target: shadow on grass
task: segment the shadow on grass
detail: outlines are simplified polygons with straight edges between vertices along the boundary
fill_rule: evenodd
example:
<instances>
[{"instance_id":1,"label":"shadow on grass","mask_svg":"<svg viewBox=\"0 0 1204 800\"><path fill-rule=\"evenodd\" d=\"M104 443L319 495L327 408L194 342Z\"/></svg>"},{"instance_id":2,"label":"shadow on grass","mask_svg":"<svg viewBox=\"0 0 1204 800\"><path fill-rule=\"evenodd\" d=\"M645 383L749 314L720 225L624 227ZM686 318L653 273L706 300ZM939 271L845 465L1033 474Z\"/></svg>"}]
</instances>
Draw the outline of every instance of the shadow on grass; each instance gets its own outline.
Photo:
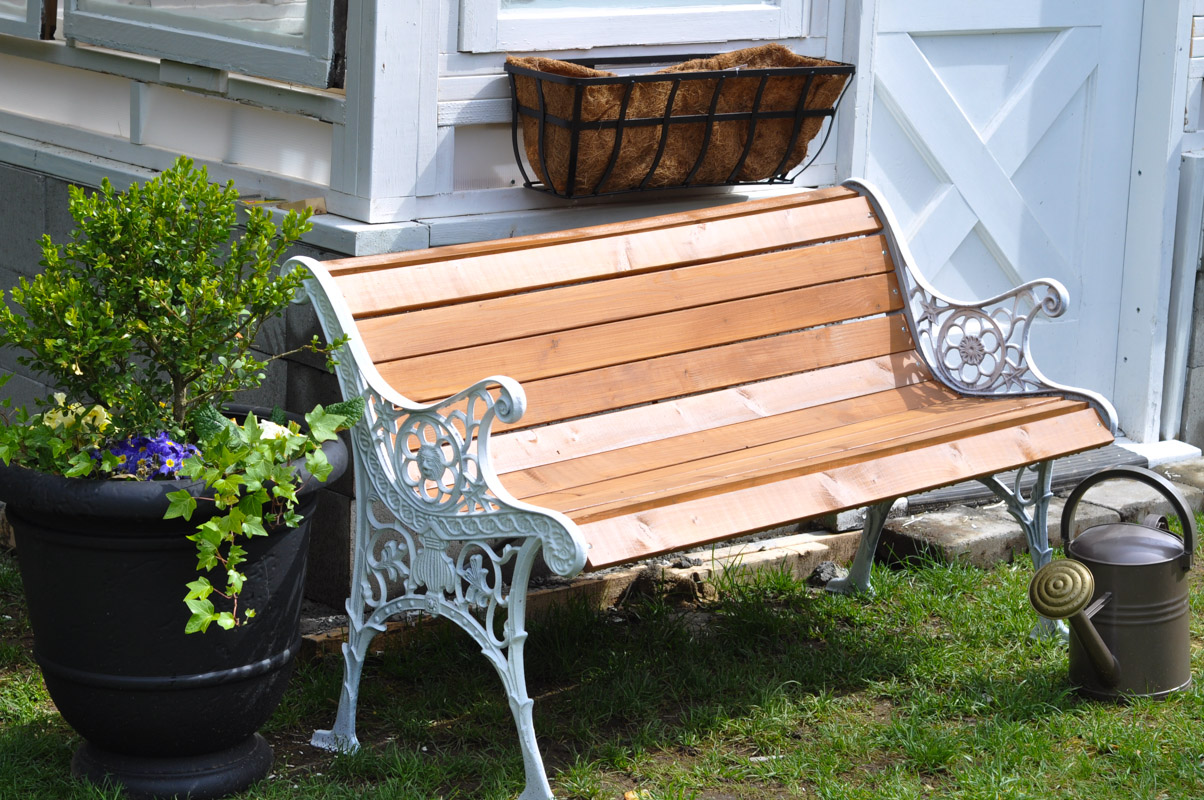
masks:
<instances>
[{"instance_id":1,"label":"shadow on grass","mask_svg":"<svg viewBox=\"0 0 1204 800\"><path fill-rule=\"evenodd\" d=\"M1139 739L1125 739L1127 714L1096 711L1072 694L1065 675L1065 649L1027 639L1034 618L1022 596L1029 571L1004 567L990 574L920 560L895 569L876 567L874 599L828 595L808 588L788 574L771 572L720 582L718 600L696 605L658 596L632 598L617 609L600 612L580 602L565 604L531 625L525 653L537 735L558 797L614 798L646 781L672 792L699 774L745 787L732 797L774 796L774 786L814 787L821 778L846 782L836 796L906 796L931 775L974 796L993 796L993 780L1013 780L1021 760L1067 745L1088 752L1059 768L1075 776L1091 754L1106 753L1120 786L1131 752L1140 752ZM523 784L523 769L512 717L498 677L471 639L449 623L422 627L399 647L381 638L364 671L357 727L363 750L338 757L307 746L310 734L334 721L343 661L332 656L299 666L283 704L266 729L278 752L274 778L246 792L244 798L511 798ZM55 715L0 726L0 797L105 797L81 792L67 776L75 739ZM1195 694L1182 699L1183 718L1197 719L1204 705ZM984 762L992 752L1000 755L989 771L967 777L967 765ZM1180 784L1192 786L1194 762L1180 767ZM667 761L680 771L677 778L660 780ZM773 752L777 761L752 762L748 756ZM1149 725L1174 725L1154 710ZM1031 740L1028 750L1010 745Z\"/></svg>"},{"instance_id":2,"label":"shadow on grass","mask_svg":"<svg viewBox=\"0 0 1204 800\"><path fill-rule=\"evenodd\" d=\"M560 606L530 628L526 657L530 693L535 699L535 728L551 773L582 761L602 760L620 767L625 759L716 735L780 700L847 694L912 673L944 646L936 637L871 618L874 601L815 593L786 575L772 575L721 588L721 600L701 607L676 605L661 597L640 597L615 610L600 612L578 601ZM362 683L359 720L360 740L369 746L421 751L493 753L517 765L518 753L512 719L497 676L469 639L452 626L442 626L369 660Z\"/></svg>"}]
</instances>

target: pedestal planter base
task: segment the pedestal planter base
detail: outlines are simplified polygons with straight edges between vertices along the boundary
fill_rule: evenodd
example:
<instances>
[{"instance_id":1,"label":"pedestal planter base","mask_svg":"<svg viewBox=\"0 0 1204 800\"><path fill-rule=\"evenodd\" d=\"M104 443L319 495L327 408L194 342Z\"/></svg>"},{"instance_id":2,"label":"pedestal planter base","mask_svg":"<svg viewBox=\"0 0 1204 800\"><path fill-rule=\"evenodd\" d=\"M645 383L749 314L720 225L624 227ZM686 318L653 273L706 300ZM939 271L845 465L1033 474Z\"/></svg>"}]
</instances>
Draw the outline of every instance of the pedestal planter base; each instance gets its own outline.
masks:
<instances>
[{"instance_id":1,"label":"pedestal planter base","mask_svg":"<svg viewBox=\"0 0 1204 800\"><path fill-rule=\"evenodd\" d=\"M262 736L254 734L231 748L211 754L170 757L142 757L109 752L85 741L77 750L72 761L72 775L100 785L108 782L124 787L124 796L132 800L151 800L174 797L201 800L220 797L240 791L268 774L273 764L273 751Z\"/></svg>"}]
</instances>

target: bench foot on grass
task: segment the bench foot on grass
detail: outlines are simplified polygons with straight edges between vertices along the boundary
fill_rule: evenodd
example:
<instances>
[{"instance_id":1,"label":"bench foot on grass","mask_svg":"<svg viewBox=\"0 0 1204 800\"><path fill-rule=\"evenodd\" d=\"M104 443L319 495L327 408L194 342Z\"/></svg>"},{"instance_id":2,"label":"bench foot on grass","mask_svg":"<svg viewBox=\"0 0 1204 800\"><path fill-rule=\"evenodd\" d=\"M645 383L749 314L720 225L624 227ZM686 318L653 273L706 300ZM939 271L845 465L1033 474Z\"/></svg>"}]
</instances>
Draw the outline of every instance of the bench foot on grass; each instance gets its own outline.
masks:
<instances>
[{"instance_id":1,"label":"bench foot on grass","mask_svg":"<svg viewBox=\"0 0 1204 800\"><path fill-rule=\"evenodd\" d=\"M840 594L862 594L873 597L873 590L870 580L871 567L884 524L891 508L897 498L892 498L880 503L867 506L864 525L858 549L850 568L848 576L830 581L826 586L827 591Z\"/></svg>"},{"instance_id":2,"label":"bench foot on grass","mask_svg":"<svg viewBox=\"0 0 1204 800\"><path fill-rule=\"evenodd\" d=\"M1025 534L1029 552L1035 571L1051 561L1052 554L1048 533L1048 509L1052 496L1052 459L1018 469L1013 484L1010 488L994 475L978 479L986 486L1004 503L1009 512L1020 525ZM1068 641L1069 632L1064 622L1047 619L1042 616L1031 631L1030 636L1034 638L1057 637ZM1032 487L1025 491L1022 483L1028 471L1035 473L1035 480Z\"/></svg>"},{"instance_id":3,"label":"bench foot on grass","mask_svg":"<svg viewBox=\"0 0 1204 800\"><path fill-rule=\"evenodd\" d=\"M993 475L978 479L1002 501L1025 533L1028 548L1035 570L1050 562L1052 554L1048 536L1048 509L1052 496L1052 459L1018 469L1012 488ZM835 579L827 584L826 589L834 593L874 595L870 581L870 571L883 527L894 500L867 506L866 517L860 543L847 577ZM1067 640L1068 628L1060 621L1040 618L1029 634L1035 638L1056 637ZM1035 473L1035 482L1026 492L1022 484L1029 472Z\"/></svg>"},{"instance_id":4,"label":"bench foot on grass","mask_svg":"<svg viewBox=\"0 0 1204 800\"><path fill-rule=\"evenodd\" d=\"M529 578L539 556L553 574L568 578L579 572L586 561L586 547L572 522L562 515L519 502L498 486L489 461L489 433L494 420L513 424L522 414L526 400L516 382L502 376L483 380L443 401L419 405L391 392L377 392L367 386L351 360L341 360L336 367L345 396L365 398L365 415L353 429L356 487L356 521L351 592L347 602L348 631L343 650L345 671L336 720L331 729L317 731L310 742L316 747L344 752L357 751L356 711L363 668L371 642L393 616L418 612L447 619L468 633L500 675L518 731L527 782L520 800L549 800L553 798L536 741L524 669L525 615ZM342 334L331 324L326 334L334 339Z\"/></svg>"}]
</instances>

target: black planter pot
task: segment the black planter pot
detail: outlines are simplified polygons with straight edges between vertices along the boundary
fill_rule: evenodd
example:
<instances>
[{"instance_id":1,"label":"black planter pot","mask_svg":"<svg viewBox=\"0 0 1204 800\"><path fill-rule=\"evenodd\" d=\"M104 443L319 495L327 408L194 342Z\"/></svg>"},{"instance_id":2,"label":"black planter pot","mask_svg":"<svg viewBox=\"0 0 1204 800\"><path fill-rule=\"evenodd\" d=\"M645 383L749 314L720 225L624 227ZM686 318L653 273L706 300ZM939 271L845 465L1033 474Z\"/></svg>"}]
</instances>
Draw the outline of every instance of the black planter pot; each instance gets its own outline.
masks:
<instances>
[{"instance_id":1,"label":"black planter pot","mask_svg":"<svg viewBox=\"0 0 1204 800\"><path fill-rule=\"evenodd\" d=\"M297 529L282 529L246 542L248 580L239 607L257 610L252 622L229 631L186 635L185 584L196 577L195 545L184 537L195 531L201 507L191 521L162 519L169 492L184 488L199 495L201 483L80 480L0 465L0 495L14 530L38 661L50 695L65 720L86 740L73 758L72 773L89 780L121 783L131 798L171 797L214 798L237 791L266 775L272 765L272 750L257 732L281 700L300 644L299 620L311 518L322 483L307 475L297 509L306 519ZM338 440L323 445L336 477L347 467L346 447Z\"/></svg>"}]
</instances>

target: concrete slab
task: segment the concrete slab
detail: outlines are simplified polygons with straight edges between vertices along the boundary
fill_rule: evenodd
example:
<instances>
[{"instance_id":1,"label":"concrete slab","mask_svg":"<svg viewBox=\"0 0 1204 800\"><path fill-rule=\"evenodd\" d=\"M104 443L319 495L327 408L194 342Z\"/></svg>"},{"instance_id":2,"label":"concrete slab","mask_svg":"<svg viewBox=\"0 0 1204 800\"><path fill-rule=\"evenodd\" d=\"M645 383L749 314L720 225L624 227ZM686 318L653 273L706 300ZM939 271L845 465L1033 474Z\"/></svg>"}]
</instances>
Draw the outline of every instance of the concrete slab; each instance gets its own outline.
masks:
<instances>
[{"instance_id":1,"label":"concrete slab","mask_svg":"<svg viewBox=\"0 0 1204 800\"><path fill-rule=\"evenodd\" d=\"M880 547L897 558L928 552L941 560L951 563L957 562L988 568L999 562L1011 562L1016 551L1025 552L1027 545L1020 527L1001 504L983 507L953 506L945 509L888 521L885 526Z\"/></svg>"},{"instance_id":2,"label":"concrete slab","mask_svg":"<svg viewBox=\"0 0 1204 800\"><path fill-rule=\"evenodd\" d=\"M867 511L864 507L819 517L817 521L824 529L835 532L860 531L864 526ZM908 498L904 497L896 499L888 513L888 519L908 516L909 511Z\"/></svg>"},{"instance_id":3,"label":"concrete slab","mask_svg":"<svg viewBox=\"0 0 1204 800\"><path fill-rule=\"evenodd\" d=\"M888 521L885 526L881 546L889 554L899 558L924 552L948 563L962 563L988 569L1001 562L1010 562L1018 556L1027 558L1028 542L1021 527L1001 502L992 505L979 507L955 506L945 509ZM1074 536L1092 526L1120 521L1120 514L1114 510L1095 505L1083 500L1076 511L1072 532ZM1056 497L1051 500L1047 523L1050 545L1061 545L1060 527L1065 500Z\"/></svg>"},{"instance_id":4,"label":"concrete slab","mask_svg":"<svg viewBox=\"0 0 1204 800\"><path fill-rule=\"evenodd\" d=\"M1145 458L1151 468L1180 461L1199 458L1201 454L1200 448L1192 444L1177 440L1163 440L1158 442L1144 443L1136 443L1123 438L1117 440L1116 445Z\"/></svg>"},{"instance_id":5,"label":"concrete slab","mask_svg":"<svg viewBox=\"0 0 1204 800\"><path fill-rule=\"evenodd\" d=\"M694 599L713 596L713 582L723 574L783 569L798 578L805 579L824 561L848 563L855 554L861 532L834 533L802 533L779 538L740 543L689 552L668 562L654 562L645 568L642 580L652 582L652 586L673 595L684 595Z\"/></svg>"},{"instance_id":6,"label":"concrete slab","mask_svg":"<svg viewBox=\"0 0 1204 800\"><path fill-rule=\"evenodd\" d=\"M1194 487L1204 491L1204 458L1196 458L1158 466L1154 470L1176 483Z\"/></svg>"},{"instance_id":7,"label":"concrete slab","mask_svg":"<svg viewBox=\"0 0 1204 800\"><path fill-rule=\"evenodd\" d=\"M1174 514L1170 502L1154 488L1129 480L1109 480L1093 487L1084 494L1082 500L1117 512L1123 521L1140 523L1148 514ZM1204 503L1204 489L1189 484L1172 481L1183 495L1190 508L1194 511L1199 511Z\"/></svg>"},{"instance_id":8,"label":"concrete slab","mask_svg":"<svg viewBox=\"0 0 1204 800\"><path fill-rule=\"evenodd\" d=\"M1095 526L1120 522L1121 518L1119 512L1082 500L1078 505L1075 511L1071 532L1072 538ZM1061 525L1065 502L1064 498L1055 497L1051 501L1048 516L1048 530L1051 546L1062 546Z\"/></svg>"}]
</instances>

